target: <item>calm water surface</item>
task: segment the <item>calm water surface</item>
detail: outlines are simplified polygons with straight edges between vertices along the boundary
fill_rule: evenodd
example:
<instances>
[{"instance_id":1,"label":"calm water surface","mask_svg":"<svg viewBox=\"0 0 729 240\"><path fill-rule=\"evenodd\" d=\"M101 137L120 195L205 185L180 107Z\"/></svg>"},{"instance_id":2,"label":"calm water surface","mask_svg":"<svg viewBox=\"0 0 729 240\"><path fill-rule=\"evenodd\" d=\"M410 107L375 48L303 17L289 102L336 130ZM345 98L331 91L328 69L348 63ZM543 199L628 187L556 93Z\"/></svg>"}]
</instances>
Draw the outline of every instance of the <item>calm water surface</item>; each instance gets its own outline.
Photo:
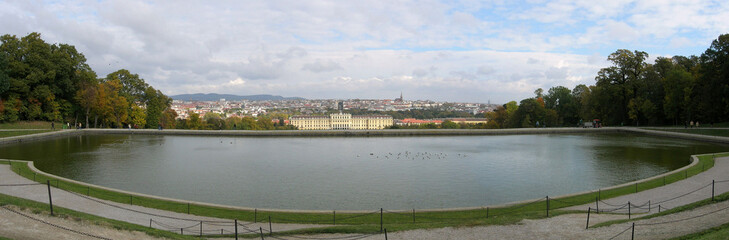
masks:
<instances>
[{"instance_id":1,"label":"calm water surface","mask_svg":"<svg viewBox=\"0 0 729 240\"><path fill-rule=\"evenodd\" d=\"M94 135L69 137L29 143L0 146L0 158L33 160L39 169L57 175L85 182L131 191L181 199L258 208L339 210L437 208L480 206L566 194L610 186L660 174L687 165L690 154L728 151L727 145L627 134L554 134L540 135L423 137L214 137L123 135Z\"/></svg>"}]
</instances>

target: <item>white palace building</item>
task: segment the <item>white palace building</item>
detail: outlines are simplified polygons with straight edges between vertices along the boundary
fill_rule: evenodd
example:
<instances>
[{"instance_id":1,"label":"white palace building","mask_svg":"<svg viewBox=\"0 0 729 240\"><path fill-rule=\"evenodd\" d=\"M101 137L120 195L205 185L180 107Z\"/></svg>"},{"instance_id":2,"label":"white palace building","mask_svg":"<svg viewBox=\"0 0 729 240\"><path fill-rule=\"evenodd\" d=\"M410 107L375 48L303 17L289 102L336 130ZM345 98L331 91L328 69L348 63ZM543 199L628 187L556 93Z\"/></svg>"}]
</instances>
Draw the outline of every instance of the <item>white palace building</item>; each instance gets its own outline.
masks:
<instances>
[{"instance_id":1,"label":"white palace building","mask_svg":"<svg viewBox=\"0 0 729 240\"><path fill-rule=\"evenodd\" d=\"M290 124L301 130L356 130L381 129L394 125L393 117L388 115L353 115L345 113L335 113L328 116L310 116L306 115L302 116L294 116L290 117Z\"/></svg>"}]
</instances>

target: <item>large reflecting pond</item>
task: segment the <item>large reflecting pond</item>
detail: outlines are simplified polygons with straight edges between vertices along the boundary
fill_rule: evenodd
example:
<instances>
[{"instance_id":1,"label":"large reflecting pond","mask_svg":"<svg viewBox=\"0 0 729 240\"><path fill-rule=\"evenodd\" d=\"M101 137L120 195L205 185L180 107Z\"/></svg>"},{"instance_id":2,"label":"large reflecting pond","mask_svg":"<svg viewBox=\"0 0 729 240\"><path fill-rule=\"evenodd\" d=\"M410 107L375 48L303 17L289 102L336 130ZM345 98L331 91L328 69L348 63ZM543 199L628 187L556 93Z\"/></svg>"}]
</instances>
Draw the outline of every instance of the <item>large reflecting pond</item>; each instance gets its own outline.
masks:
<instances>
[{"instance_id":1,"label":"large reflecting pond","mask_svg":"<svg viewBox=\"0 0 729 240\"><path fill-rule=\"evenodd\" d=\"M0 146L0 158L33 160L39 169L57 175L94 184L143 193L188 200L259 208L336 210L445 208L489 205L571 193L610 186L660 174L686 165L691 154L727 151L727 145L618 133L612 134L576 134L430 137L212 137L125 135L93 135L68 137L29 143Z\"/></svg>"}]
</instances>

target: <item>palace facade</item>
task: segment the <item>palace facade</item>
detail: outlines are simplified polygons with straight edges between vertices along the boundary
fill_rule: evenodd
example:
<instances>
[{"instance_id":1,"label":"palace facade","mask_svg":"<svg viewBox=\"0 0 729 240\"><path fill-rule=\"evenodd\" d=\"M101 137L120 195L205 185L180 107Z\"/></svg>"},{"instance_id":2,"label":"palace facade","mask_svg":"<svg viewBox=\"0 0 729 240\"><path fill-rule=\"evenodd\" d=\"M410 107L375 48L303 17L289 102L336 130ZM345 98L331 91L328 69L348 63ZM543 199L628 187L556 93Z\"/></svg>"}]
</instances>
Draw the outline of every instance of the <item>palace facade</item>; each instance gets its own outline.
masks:
<instances>
[{"instance_id":1,"label":"palace facade","mask_svg":"<svg viewBox=\"0 0 729 240\"><path fill-rule=\"evenodd\" d=\"M383 129L387 127L392 126L394 122L392 116L384 115L353 115L345 113L335 113L328 116L294 116L290 117L290 124L295 126L301 130L355 130L378 129Z\"/></svg>"}]
</instances>

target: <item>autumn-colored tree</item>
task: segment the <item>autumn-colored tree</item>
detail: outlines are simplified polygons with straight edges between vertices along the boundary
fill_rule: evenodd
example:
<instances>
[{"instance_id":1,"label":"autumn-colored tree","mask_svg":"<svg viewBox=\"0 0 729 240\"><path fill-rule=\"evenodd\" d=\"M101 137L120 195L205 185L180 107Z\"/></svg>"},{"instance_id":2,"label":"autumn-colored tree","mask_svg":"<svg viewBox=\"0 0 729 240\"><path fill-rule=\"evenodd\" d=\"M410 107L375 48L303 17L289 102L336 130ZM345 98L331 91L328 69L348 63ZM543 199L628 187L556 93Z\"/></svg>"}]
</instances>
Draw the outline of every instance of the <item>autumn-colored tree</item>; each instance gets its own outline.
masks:
<instances>
[{"instance_id":1,"label":"autumn-colored tree","mask_svg":"<svg viewBox=\"0 0 729 240\"><path fill-rule=\"evenodd\" d=\"M130 123L135 127L144 127L146 123L146 118L145 109L133 103L129 118Z\"/></svg>"}]
</instances>

